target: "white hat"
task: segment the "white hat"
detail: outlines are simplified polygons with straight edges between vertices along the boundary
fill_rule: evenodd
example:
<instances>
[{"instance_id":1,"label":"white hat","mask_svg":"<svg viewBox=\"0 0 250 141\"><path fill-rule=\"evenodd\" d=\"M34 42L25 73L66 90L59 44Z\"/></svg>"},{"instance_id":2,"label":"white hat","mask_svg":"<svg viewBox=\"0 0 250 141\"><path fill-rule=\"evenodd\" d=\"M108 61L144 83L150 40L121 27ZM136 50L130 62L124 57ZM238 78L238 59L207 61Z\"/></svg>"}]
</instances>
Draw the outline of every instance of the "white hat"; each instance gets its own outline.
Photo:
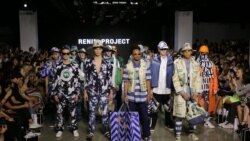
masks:
<instances>
[{"instance_id":1,"label":"white hat","mask_svg":"<svg viewBox=\"0 0 250 141\"><path fill-rule=\"evenodd\" d=\"M189 43L184 43L182 47L181 51L189 50L193 50L191 44Z\"/></svg>"},{"instance_id":2,"label":"white hat","mask_svg":"<svg viewBox=\"0 0 250 141\"><path fill-rule=\"evenodd\" d=\"M82 47L79 51L79 53L83 53L82 52L86 53L86 50L83 48Z\"/></svg>"},{"instance_id":3,"label":"white hat","mask_svg":"<svg viewBox=\"0 0 250 141\"><path fill-rule=\"evenodd\" d=\"M60 50L56 47L52 47L51 50L52 54L54 52L59 52Z\"/></svg>"},{"instance_id":4,"label":"white hat","mask_svg":"<svg viewBox=\"0 0 250 141\"><path fill-rule=\"evenodd\" d=\"M142 44L138 44L138 46L140 49L140 50L142 54L145 50L144 51L144 46Z\"/></svg>"},{"instance_id":5,"label":"white hat","mask_svg":"<svg viewBox=\"0 0 250 141\"><path fill-rule=\"evenodd\" d=\"M106 51L114 51L111 45L107 45L106 47Z\"/></svg>"},{"instance_id":6,"label":"white hat","mask_svg":"<svg viewBox=\"0 0 250 141\"><path fill-rule=\"evenodd\" d=\"M94 39L93 44L92 48L93 46L93 48L98 47L104 48L102 47L104 47L103 42L102 40L98 39Z\"/></svg>"},{"instance_id":7,"label":"white hat","mask_svg":"<svg viewBox=\"0 0 250 141\"><path fill-rule=\"evenodd\" d=\"M160 41L157 46L158 46L159 49L168 49L169 48L166 42L162 41Z\"/></svg>"}]
</instances>

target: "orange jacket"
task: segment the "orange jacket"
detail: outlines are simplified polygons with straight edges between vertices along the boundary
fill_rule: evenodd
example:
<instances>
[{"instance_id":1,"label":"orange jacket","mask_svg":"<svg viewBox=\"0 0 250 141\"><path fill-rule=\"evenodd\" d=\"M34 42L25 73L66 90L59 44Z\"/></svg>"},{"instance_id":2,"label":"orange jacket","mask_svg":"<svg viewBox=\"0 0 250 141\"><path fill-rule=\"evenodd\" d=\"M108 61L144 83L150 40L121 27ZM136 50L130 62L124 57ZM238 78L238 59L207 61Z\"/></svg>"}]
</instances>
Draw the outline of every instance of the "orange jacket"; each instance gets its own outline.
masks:
<instances>
[{"instance_id":1,"label":"orange jacket","mask_svg":"<svg viewBox=\"0 0 250 141\"><path fill-rule=\"evenodd\" d=\"M217 69L215 65L213 64L212 70L213 76L210 80L209 95L209 99L208 112L210 113L215 111L216 109L215 110L216 106L216 95L215 95L218 91L218 80Z\"/></svg>"}]
</instances>

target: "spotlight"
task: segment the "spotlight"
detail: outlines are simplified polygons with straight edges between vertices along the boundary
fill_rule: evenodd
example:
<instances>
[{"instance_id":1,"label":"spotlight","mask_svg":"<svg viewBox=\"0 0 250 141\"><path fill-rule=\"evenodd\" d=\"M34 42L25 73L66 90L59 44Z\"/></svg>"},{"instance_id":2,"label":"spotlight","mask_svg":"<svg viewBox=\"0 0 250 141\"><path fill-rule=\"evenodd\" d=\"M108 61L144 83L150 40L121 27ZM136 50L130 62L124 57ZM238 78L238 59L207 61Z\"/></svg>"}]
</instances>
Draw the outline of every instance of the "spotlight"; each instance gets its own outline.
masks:
<instances>
[{"instance_id":1,"label":"spotlight","mask_svg":"<svg viewBox=\"0 0 250 141\"><path fill-rule=\"evenodd\" d=\"M24 7L24 8L28 8L26 7L28 6L25 2Z\"/></svg>"}]
</instances>

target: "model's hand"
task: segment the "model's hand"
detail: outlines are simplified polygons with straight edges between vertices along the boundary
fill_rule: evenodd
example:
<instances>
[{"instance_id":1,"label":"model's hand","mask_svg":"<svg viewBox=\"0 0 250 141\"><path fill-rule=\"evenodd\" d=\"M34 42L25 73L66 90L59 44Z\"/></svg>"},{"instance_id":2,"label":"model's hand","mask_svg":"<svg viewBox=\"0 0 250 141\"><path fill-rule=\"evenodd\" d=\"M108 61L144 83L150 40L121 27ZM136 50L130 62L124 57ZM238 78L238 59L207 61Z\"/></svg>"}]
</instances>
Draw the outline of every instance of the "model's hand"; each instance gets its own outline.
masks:
<instances>
[{"instance_id":1,"label":"model's hand","mask_svg":"<svg viewBox=\"0 0 250 141\"><path fill-rule=\"evenodd\" d=\"M77 102L78 102L79 99L77 95L73 97L74 101Z\"/></svg>"},{"instance_id":2,"label":"model's hand","mask_svg":"<svg viewBox=\"0 0 250 141\"><path fill-rule=\"evenodd\" d=\"M184 100L187 100L185 101L189 100L189 97L187 93L184 93L180 95L182 96Z\"/></svg>"},{"instance_id":3,"label":"model's hand","mask_svg":"<svg viewBox=\"0 0 250 141\"><path fill-rule=\"evenodd\" d=\"M119 86L116 86L116 91L119 91Z\"/></svg>"},{"instance_id":4,"label":"model's hand","mask_svg":"<svg viewBox=\"0 0 250 141\"><path fill-rule=\"evenodd\" d=\"M148 94L147 97L147 101L149 104L152 98L152 94Z\"/></svg>"},{"instance_id":5,"label":"model's hand","mask_svg":"<svg viewBox=\"0 0 250 141\"><path fill-rule=\"evenodd\" d=\"M113 101L113 93L110 93L109 96L109 102Z\"/></svg>"},{"instance_id":6,"label":"model's hand","mask_svg":"<svg viewBox=\"0 0 250 141\"><path fill-rule=\"evenodd\" d=\"M56 103L59 103L59 97L58 96L54 96L54 99Z\"/></svg>"},{"instance_id":7,"label":"model's hand","mask_svg":"<svg viewBox=\"0 0 250 141\"><path fill-rule=\"evenodd\" d=\"M84 100L86 103L89 99L88 100L88 95L85 91L84 94Z\"/></svg>"},{"instance_id":8,"label":"model's hand","mask_svg":"<svg viewBox=\"0 0 250 141\"><path fill-rule=\"evenodd\" d=\"M128 104L128 96L126 95L124 95L124 103Z\"/></svg>"}]
</instances>

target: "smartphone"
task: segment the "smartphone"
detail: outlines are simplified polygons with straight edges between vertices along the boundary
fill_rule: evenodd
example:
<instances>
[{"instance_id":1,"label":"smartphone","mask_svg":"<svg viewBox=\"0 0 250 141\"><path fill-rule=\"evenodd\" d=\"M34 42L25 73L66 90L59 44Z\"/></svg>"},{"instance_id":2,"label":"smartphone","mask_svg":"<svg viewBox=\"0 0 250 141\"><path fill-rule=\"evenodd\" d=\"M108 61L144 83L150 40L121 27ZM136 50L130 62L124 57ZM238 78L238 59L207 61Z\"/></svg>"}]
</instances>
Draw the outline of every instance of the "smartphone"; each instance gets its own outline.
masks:
<instances>
[{"instance_id":1,"label":"smartphone","mask_svg":"<svg viewBox=\"0 0 250 141\"><path fill-rule=\"evenodd\" d=\"M0 126L5 125L6 125L5 119L4 118L0 118Z\"/></svg>"}]
</instances>

